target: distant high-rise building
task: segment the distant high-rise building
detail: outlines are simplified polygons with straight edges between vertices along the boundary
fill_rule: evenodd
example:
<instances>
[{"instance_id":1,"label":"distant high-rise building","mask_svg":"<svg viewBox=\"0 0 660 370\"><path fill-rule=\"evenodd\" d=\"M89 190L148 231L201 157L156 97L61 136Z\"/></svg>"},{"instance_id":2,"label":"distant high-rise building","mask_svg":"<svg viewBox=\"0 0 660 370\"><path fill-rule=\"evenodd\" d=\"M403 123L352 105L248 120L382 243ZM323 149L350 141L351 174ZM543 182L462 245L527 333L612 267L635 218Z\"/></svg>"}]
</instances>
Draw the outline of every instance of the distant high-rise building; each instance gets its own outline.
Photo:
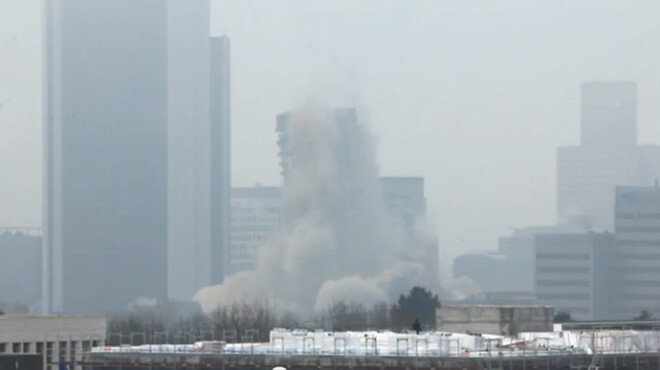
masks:
<instances>
[{"instance_id":1,"label":"distant high-rise building","mask_svg":"<svg viewBox=\"0 0 660 370\"><path fill-rule=\"evenodd\" d=\"M215 83L228 83L226 59L211 50L208 0L54 0L47 2L46 83L45 114L44 311L49 312L100 313L118 310L140 297L156 299L190 299L199 288L212 283L212 268L222 237L213 233L227 234L228 211L223 217L222 207L228 207L228 191L222 192L222 182L228 171L228 158L213 158L228 152L224 128L228 123L228 89Z\"/></svg>"},{"instance_id":2,"label":"distant high-rise building","mask_svg":"<svg viewBox=\"0 0 660 370\"><path fill-rule=\"evenodd\" d=\"M660 187L619 187L616 191L615 223L618 246L614 267L612 271L614 284L610 287L615 296L613 309L616 317L622 319L630 319L640 314L641 310L647 310L656 317L660 315L660 245Z\"/></svg>"},{"instance_id":3,"label":"distant high-rise building","mask_svg":"<svg viewBox=\"0 0 660 370\"><path fill-rule=\"evenodd\" d=\"M231 201L231 244L228 257L229 263L228 275L234 274L241 271L248 271L256 269L258 260L259 251L270 242L274 242L273 238L282 230L282 211L283 203L281 187L263 186L254 187L244 187L232 188Z\"/></svg>"},{"instance_id":4,"label":"distant high-rise building","mask_svg":"<svg viewBox=\"0 0 660 370\"><path fill-rule=\"evenodd\" d=\"M616 186L623 185L637 186L652 183L654 179L660 177L660 147L655 145L637 145L636 132L636 88L634 82L590 82L582 84L581 105L581 145L559 147L557 153L557 207L559 217L566 220L576 217L590 218L591 228L595 230L611 230L613 226L614 190Z\"/></svg>"},{"instance_id":5,"label":"distant high-rise building","mask_svg":"<svg viewBox=\"0 0 660 370\"><path fill-rule=\"evenodd\" d=\"M229 166L229 40L225 37L210 38L210 0L167 0L168 4L168 227L168 298L180 301L189 301L200 288L222 281L224 263L222 256L228 242Z\"/></svg>"},{"instance_id":6,"label":"distant high-rise building","mask_svg":"<svg viewBox=\"0 0 660 370\"><path fill-rule=\"evenodd\" d=\"M280 163L285 183L291 170L294 165L294 158L300 160L302 156L294 157L290 129L294 119L328 120L334 124L334 130L323 134L333 135L332 140L327 140L333 144L334 163L341 175L337 178L342 178L347 183L356 176L354 173L362 160L366 136L362 126L358 122L358 116L356 108L337 108L325 111L315 116L307 116L303 113L298 113L301 117L294 117L294 113L290 112L281 113L277 116L276 130L278 134L278 140Z\"/></svg>"},{"instance_id":7,"label":"distant high-rise building","mask_svg":"<svg viewBox=\"0 0 660 370\"><path fill-rule=\"evenodd\" d=\"M41 229L35 228L0 228L0 311L7 313L20 313L35 312L40 305L41 300L42 258L42 246Z\"/></svg>"}]
</instances>

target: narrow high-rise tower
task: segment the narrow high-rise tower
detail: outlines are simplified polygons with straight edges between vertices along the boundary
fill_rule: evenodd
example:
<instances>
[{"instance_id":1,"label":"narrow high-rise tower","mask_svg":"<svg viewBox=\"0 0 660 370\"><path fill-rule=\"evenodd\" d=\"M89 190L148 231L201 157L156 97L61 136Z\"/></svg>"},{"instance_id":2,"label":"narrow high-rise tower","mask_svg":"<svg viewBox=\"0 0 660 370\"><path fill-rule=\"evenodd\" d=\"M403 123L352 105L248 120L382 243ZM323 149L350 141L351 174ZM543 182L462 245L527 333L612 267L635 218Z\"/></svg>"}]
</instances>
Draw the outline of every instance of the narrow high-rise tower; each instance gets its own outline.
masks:
<instances>
[{"instance_id":1,"label":"narrow high-rise tower","mask_svg":"<svg viewBox=\"0 0 660 370\"><path fill-rule=\"evenodd\" d=\"M230 164L230 44L229 37L211 37L211 57L210 80L211 84L210 99L210 121L210 139L210 161L211 209L210 213L211 227L211 271L211 284L220 284L227 274L228 264L228 253L230 242L230 203L231 199Z\"/></svg>"}]
</instances>

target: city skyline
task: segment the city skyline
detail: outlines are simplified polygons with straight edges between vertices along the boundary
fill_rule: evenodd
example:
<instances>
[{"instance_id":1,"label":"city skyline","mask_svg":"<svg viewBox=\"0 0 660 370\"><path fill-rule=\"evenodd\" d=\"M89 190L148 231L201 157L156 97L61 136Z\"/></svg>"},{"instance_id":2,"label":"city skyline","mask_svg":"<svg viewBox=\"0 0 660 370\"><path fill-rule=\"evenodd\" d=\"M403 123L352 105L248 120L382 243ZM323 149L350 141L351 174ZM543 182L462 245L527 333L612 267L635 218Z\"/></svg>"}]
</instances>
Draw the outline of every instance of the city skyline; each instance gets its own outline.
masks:
<instances>
[{"instance_id":1,"label":"city skyline","mask_svg":"<svg viewBox=\"0 0 660 370\"><path fill-rule=\"evenodd\" d=\"M242 123L234 131L234 185L277 184L279 172L275 158L274 134L257 135L268 130L273 115L292 106L317 85L333 100L351 100L336 91L345 85L369 113L369 120L379 138L379 161L385 174L408 174L426 177L430 212L434 216L445 260L467 249L495 249L497 237L512 227L555 222L553 159L555 146L577 144L579 136L579 82L593 80L630 80L639 83L639 143L660 143L660 114L653 103L660 98L657 64L660 55L651 41L659 29L651 15L657 12L656 4L577 4L566 9L544 5L538 10L517 1L476 9L468 5L451 4L445 9L436 9L421 0L412 6L387 3L380 7L388 16L403 14L397 21L403 25L396 32L386 33L392 45L360 52L370 38L386 29L387 22L374 21L370 16L371 3L348 5L327 2L313 6L298 2L290 8L260 3L257 7L243 2L213 3L212 35L229 34L240 49L232 55L236 59L234 121ZM12 52L2 56L12 75L2 75L8 86L27 86L15 91L0 90L0 129L7 130L0 140L0 163L10 178L0 185L1 202L0 223L8 226L17 225L38 226L40 217L40 162L38 116L39 55L30 46L39 45L39 10L36 2L8 2L0 13L8 15L1 43ZM400 47L403 55L422 55L427 61L416 60L416 73L406 69L404 61L392 57L392 46ZM329 33L322 17L337 21L347 30ZM374 27L362 37L350 38L346 35L362 28L361 23ZM478 58L482 50L488 55L505 50L485 63ZM278 14L291 23L274 21L272 14ZM560 20L564 27L556 31L553 20ZM496 44L489 37L491 27L495 29ZM476 212L485 201L490 206L482 212ZM452 41L457 35L466 35L463 42ZM484 27L471 30L472 20ZM530 27L529 32L518 32L518 27ZM274 35L280 36L280 43L271 43ZM508 44L519 45L519 49L504 48ZM568 61L561 58L564 51L571 56ZM594 14L594 19L584 19L583 14ZM21 188L27 192L12 197ZM616 27L599 27L604 22ZM318 77L326 69L329 75ZM416 130L406 130L413 123ZM429 159L436 165L428 168Z\"/></svg>"}]
</instances>

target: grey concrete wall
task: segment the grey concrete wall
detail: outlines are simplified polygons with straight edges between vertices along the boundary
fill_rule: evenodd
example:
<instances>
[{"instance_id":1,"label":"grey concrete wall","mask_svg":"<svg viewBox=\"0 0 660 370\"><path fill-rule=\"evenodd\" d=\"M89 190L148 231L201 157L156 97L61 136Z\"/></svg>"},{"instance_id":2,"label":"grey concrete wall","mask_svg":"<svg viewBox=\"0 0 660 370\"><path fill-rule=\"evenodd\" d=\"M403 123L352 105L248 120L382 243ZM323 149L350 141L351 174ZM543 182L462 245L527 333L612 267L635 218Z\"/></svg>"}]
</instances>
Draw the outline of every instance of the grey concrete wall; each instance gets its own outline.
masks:
<instances>
[{"instance_id":1,"label":"grey concrete wall","mask_svg":"<svg viewBox=\"0 0 660 370\"><path fill-rule=\"evenodd\" d=\"M0 317L0 342L37 342L44 341L48 339L88 337L96 339L105 339L107 326L105 317L101 316L43 316L21 315L4 315Z\"/></svg>"},{"instance_id":2,"label":"grey concrete wall","mask_svg":"<svg viewBox=\"0 0 660 370\"><path fill-rule=\"evenodd\" d=\"M466 333L464 332L506 335L516 335L520 332L541 331L552 331L553 317L554 311L552 307L542 306L447 306L436 310L436 329L440 331Z\"/></svg>"}]
</instances>

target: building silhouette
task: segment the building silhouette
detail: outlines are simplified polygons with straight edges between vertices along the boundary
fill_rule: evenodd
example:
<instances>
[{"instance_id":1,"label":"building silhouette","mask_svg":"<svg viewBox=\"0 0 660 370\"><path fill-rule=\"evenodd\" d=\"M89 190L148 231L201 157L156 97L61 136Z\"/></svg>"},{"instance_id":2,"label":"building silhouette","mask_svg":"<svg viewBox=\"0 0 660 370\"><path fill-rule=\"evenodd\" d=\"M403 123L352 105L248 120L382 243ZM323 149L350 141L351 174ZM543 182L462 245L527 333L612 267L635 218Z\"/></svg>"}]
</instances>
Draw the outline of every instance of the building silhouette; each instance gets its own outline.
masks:
<instances>
[{"instance_id":1,"label":"building silhouette","mask_svg":"<svg viewBox=\"0 0 660 370\"><path fill-rule=\"evenodd\" d=\"M560 146L557 151L557 209L559 217L567 222L576 217L589 218L589 228L596 230L613 230L614 189L618 186L628 186L649 185L660 175L660 147L656 145L637 145L637 96L635 83L622 81L606 82L595 81L581 84L581 142L579 146Z\"/></svg>"},{"instance_id":2,"label":"building silhouette","mask_svg":"<svg viewBox=\"0 0 660 370\"><path fill-rule=\"evenodd\" d=\"M190 300L198 289L220 279L211 275L222 274L222 268L214 272L213 264L221 259L219 249L226 248L228 213L221 210L228 205L228 182L228 158L213 158L228 153L228 105L228 89L211 84L228 84L228 48L212 48L209 30L209 0L55 0L47 2L44 140L45 165L44 250L43 299L45 312L104 313L120 310L138 298ZM214 197L212 187L220 188Z\"/></svg>"}]
</instances>

